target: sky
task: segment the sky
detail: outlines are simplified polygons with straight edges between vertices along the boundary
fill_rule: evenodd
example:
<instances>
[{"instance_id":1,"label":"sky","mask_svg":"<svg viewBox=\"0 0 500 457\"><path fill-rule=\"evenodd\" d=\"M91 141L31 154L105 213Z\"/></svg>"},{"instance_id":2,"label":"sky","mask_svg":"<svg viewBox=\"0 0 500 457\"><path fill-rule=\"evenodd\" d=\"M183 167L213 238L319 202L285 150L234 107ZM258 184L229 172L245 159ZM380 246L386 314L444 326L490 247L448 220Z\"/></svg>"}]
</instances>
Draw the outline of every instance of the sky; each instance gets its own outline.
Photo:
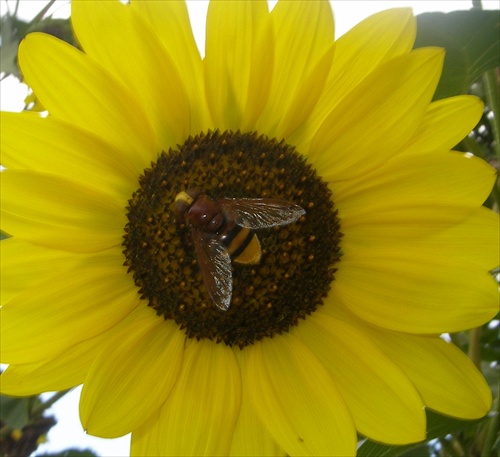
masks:
<instances>
[{"instance_id":1,"label":"sky","mask_svg":"<svg viewBox=\"0 0 500 457\"><path fill-rule=\"evenodd\" d=\"M102 457L119 457L129 455L130 436L112 440L106 440L86 435L80 424L78 413L78 404L81 388L76 388L55 404L48 413L56 416L59 422L49 433L47 443L41 445L35 455L39 455L50 452L58 452L73 447L92 450ZM472 2L468 0L447 0L443 1L435 0L391 0L387 1L371 0L333 0L332 3L335 16L337 37L342 35L354 25L375 12L394 7L412 7L415 14L431 11L438 11L445 12L463 9L470 9ZM0 85L0 109L10 111L22 111L24 98L27 94L27 89L13 78L6 78ZM208 1L202 0L188 1L188 7L196 40L201 50L204 45L204 23ZM37 14L46 2L45 0L21 0L18 15L21 19L29 20ZM65 0L57 0L51 11L55 17L69 17L69 2ZM498 0L483 0L483 9L498 9L499 4ZM7 2L12 10L14 6L14 0L0 0L0 12L5 15ZM275 4L277 0L270 0L271 7Z\"/></svg>"}]
</instances>

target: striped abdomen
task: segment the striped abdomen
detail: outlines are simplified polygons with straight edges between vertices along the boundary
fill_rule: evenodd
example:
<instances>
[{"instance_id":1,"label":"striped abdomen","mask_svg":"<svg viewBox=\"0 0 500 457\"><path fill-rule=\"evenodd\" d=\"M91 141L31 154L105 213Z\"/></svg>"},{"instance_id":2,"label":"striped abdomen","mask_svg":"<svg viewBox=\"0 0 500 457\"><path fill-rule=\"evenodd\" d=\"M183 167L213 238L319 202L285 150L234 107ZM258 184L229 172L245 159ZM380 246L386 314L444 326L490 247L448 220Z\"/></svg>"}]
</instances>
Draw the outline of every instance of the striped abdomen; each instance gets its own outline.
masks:
<instances>
[{"instance_id":1,"label":"striped abdomen","mask_svg":"<svg viewBox=\"0 0 500 457\"><path fill-rule=\"evenodd\" d=\"M261 247L258 238L253 230L245 227L242 227L233 222L228 226L226 227L220 237L221 242L225 245L233 261L242 264L256 264L260 262L261 256Z\"/></svg>"}]
</instances>

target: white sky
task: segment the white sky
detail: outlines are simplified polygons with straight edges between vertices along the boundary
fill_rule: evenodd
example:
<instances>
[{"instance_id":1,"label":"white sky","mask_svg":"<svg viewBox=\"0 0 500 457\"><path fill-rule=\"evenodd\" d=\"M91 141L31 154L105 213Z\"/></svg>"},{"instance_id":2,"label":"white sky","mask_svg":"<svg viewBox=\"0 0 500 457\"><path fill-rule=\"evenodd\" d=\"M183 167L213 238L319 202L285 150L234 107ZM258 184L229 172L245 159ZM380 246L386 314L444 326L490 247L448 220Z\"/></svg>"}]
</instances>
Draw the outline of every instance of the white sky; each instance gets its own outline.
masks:
<instances>
[{"instance_id":1,"label":"white sky","mask_svg":"<svg viewBox=\"0 0 500 457\"><path fill-rule=\"evenodd\" d=\"M58 425L52 429L48 436L48 442L40 446L36 455L52 452L59 452L70 447L75 447L83 449L90 448L103 457L119 457L128 455L130 438L126 437L113 440L106 440L89 436L83 432L78 415L78 402L81 389L79 388L68 394L53 407L49 412L57 417L59 421ZM445 12L463 9L470 9L472 0L379 0L332 0L336 23L337 36L342 35L354 25L375 12L394 7L412 7L415 14L431 11L440 11ZM24 107L23 101L27 93L25 86L21 85L13 78L8 78L0 83L0 109L10 111L19 111ZM190 0L188 6L195 34L200 49L204 48L204 24L208 0ZM21 0L18 15L21 19L29 20L37 14L46 2L45 0ZM55 12L54 17L69 17L69 2L65 0L57 0L51 11ZM483 0L483 9L499 9L499 0ZM7 4L13 9L16 0L0 0L0 11L2 15L6 12ZM275 4L277 0L269 0L271 5Z\"/></svg>"}]
</instances>

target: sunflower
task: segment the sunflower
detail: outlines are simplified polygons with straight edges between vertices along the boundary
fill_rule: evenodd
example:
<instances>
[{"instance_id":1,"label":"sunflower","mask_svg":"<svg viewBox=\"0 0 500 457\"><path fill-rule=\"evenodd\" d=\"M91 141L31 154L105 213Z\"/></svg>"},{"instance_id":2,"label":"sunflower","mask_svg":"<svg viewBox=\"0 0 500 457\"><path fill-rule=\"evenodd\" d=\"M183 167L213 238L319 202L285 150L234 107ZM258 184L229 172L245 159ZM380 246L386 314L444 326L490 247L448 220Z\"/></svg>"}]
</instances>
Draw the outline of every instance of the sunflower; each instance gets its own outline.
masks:
<instances>
[{"instance_id":1,"label":"sunflower","mask_svg":"<svg viewBox=\"0 0 500 457\"><path fill-rule=\"evenodd\" d=\"M49 114L2 112L2 225L11 237L2 242L2 362L10 364L2 377L2 393L21 396L84 385L79 408L82 424L89 434L112 438L132 432L132 455L355 455L358 435L396 445L425 439L425 407L458 418L479 418L488 412L492 398L487 384L467 357L439 335L479 326L497 314L497 286L489 271L496 266L498 216L481 206L493 185L495 171L478 157L449 150L472 129L481 116L482 103L471 95L431 102L442 68L444 50L435 48L412 49L416 25L410 9L393 9L368 18L336 41L329 2L279 1L270 13L266 2L211 2L208 10L205 58L197 51L184 2L133 1L72 2L72 23L82 51L43 33L30 34L19 47L19 62L25 79ZM260 241L260 262L244 265L233 263L231 272L215 279L231 284L230 305L224 310L210 296L204 276L217 275L196 253L199 230L175 210L174 200L194 189L216 203L259 198L265 207L277 199L305 212L292 222L250 232ZM221 235L216 232L200 249L222 245Z\"/></svg>"}]
</instances>

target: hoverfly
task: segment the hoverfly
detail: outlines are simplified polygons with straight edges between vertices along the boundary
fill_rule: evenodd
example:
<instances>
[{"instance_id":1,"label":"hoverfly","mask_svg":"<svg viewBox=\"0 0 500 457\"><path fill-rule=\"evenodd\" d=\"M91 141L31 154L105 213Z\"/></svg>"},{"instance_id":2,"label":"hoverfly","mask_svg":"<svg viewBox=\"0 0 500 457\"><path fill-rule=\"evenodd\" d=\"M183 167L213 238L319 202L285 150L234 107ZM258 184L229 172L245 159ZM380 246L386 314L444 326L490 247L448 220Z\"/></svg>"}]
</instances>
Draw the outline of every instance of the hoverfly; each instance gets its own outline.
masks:
<instances>
[{"instance_id":1,"label":"hoverfly","mask_svg":"<svg viewBox=\"0 0 500 457\"><path fill-rule=\"evenodd\" d=\"M204 283L212 300L217 307L224 311L230 307L232 292L232 280L231 261L243 264L256 264L260 262L262 252L260 244L254 230L290 224L298 220L306 212L302 207L283 200L260 198L225 198L214 200L196 188L177 193L175 200L175 210L183 217L190 228L197 258Z\"/></svg>"}]
</instances>

